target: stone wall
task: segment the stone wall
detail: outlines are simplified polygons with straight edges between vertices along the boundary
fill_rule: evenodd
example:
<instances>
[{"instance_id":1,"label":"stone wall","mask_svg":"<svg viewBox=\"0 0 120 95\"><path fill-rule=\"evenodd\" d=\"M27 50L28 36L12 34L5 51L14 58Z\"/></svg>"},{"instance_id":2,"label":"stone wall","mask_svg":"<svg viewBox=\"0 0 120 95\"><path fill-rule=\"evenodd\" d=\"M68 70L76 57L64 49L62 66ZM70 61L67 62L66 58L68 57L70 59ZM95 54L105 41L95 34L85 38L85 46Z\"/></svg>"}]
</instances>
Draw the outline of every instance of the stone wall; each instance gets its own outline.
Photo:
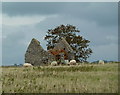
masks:
<instances>
[{"instance_id":1,"label":"stone wall","mask_svg":"<svg viewBox=\"0 0 120 95\"><path fill-rule=\"evenodd\" d=\"M61 37L63 38L60 38L58 43L56 43L55 47L52 49L48 51L51 52L52 54L52 52L56 52L56 50L59 54L60 56L60 53L64 53L66 56L68 61L69 59L69 61L75 59L75 57L74 52L72 48L65 39L66 38ZM63 52L58 52L61 50L65 51ZM53 54L53 55L54 55L55 54ZM58 55L57 54L57 56L58 56Z\"/></svg>"},{"instance_id":2,"label":"stone wall","mask_svg":"<svg viewBox=\"0 0 120 95\"><path fill-rule=\"evenodd\" d=\"M41 46L39 41L33 38L30 44L29 45L27 50L25 54L25 63L29 63L35 66L37 66L50 63L53 61L55 61L55 57L51 54L44 50Z\"/></svg>"}]
</instances>

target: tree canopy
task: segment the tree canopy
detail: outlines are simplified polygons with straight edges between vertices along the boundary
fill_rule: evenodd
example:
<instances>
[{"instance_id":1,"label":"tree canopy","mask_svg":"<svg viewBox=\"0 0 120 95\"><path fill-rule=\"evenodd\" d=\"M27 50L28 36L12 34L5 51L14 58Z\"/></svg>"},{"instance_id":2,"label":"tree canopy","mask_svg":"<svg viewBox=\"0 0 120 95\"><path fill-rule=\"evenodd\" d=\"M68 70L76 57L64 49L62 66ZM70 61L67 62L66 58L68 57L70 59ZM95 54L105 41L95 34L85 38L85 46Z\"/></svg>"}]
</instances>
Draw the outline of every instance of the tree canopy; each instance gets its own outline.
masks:
<instances>
[{"instance_id":1,"label":"tree canopy","mask_svg":"<svg viewBox=\"0 0 120 95\"><path fill-rule=\"evenodd\" d=\"M90 55L91 55L92 51L89 47L88 49L90 41L85 39L86 38L84 38L81 36L76 34L79 34L80 30L78 30L75 26L71 25L60 25L53 29L50 29L48 30L46 35L44 39L47 41L47 48L48 50L54 48L55 45L61 37L64 37L69 44L72 48L74 50L75 60L81 62L86 62Z\"/></svg>"}]
</instances>

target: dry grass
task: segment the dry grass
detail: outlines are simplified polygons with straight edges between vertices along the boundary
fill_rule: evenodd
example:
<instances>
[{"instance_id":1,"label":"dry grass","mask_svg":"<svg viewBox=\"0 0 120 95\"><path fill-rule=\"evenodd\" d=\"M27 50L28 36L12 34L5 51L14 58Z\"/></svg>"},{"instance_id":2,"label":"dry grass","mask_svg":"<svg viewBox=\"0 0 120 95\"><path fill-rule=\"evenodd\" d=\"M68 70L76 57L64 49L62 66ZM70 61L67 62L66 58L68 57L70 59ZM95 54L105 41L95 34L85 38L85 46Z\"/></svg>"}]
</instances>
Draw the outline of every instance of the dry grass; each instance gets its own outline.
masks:
<instances>
[{"instance_id":1,"label":"dry grass","mask_svg":"<svg viewBox=\"0 0 120 95\"><path fill-rule=\"evenodd\" d=\"M49 66L37 67L27 67L29 68L21 67L3 67L2 81L3 83L2 87L3 87L2 91L6 93L48 93L117 93L118 91L118 64L114 64L95 65L91 65L85 64L77 66L59 66L53 67Z\"/></svg>"},{"instance_id":2,"label":"dry grass","mask_svg":"<svg viewBox=\"0 0 120 95\"><path fill-rule=\"evenodd\" d=\"M0 94L2 94L2 80L0 80ZM2 76L2 68L0 68L0 79Z\"/></svg>"}]
</instances>

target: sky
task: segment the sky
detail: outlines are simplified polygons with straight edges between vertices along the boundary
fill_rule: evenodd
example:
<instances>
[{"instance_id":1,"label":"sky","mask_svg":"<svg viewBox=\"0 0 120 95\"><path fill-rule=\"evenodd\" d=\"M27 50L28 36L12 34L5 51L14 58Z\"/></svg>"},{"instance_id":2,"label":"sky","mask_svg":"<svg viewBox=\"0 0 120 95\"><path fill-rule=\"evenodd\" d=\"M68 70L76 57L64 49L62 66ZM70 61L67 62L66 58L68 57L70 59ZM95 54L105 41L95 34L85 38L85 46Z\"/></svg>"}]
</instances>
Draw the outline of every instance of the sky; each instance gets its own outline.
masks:
<instances>
[{"instance_id":1,"label":"sky","mask_svg":"<svg viewBox=\"0 0 120 95\"><path fill-rule=\"evenodd\" d=\"M46 49L46 42L44 38L48 29L53 29L58 26L62 24L66 25L68 24L76 26L80 31L79 35L83 36L85 39L90 40L90 42L89 46L93 51L92 55L86 60L90 62L98 60L118 61L118 3L116 2L110 2L112 3L106 2L101 3L95 2L64 2L14 2L3 2L2 5L2 13L0 13L1 16L2 14L2 65L24 64L24 56L28 46L32 38L35 38L40 41L41 46L45 49Z\"/></svg>"}]
</instances>

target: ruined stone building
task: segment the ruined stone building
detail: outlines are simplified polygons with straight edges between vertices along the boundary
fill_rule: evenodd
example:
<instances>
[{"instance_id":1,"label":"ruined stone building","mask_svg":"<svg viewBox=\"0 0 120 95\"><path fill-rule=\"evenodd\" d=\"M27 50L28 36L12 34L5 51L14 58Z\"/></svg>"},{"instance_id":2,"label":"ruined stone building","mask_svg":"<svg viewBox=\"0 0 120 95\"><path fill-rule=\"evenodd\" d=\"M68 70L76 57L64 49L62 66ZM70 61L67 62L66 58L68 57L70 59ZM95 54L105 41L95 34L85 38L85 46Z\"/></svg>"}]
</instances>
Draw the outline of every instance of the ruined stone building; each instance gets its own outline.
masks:
<instances>
[{"instance_id":1,"label":"ruined stone building","mask_svg":"<svg viewBox=\"0 0 120 95\"><path fill-rule=\"evenodd\" d=\"M55 60L55 57L51 54L43 49L41 46L39 41L33 38L29 45L27 50L25 54L25 63L29 63L35 66L37 66L45 64L50 63Z\"/></svg>"},{"instance_id":2,"label":"ruined stone building","mask_svg":"<svg viewBox=\"0 0 120 95\"><path fill-rule=\"evenodd\" d=\"M73 50L66 40L62 37L63 38L59 39L59 41L55 46L54 48L49 50L48 52L49 52L54 55L55 55L56 60L60 59L62 56L64 60L70 60L74 59L74 55Z\"/></svg>"},{"instance_id":3,"label":"ruined stone building","mask_svg":"<svg viewBox=\"0 0 120 95\"><path fill-rule=\"evenodd\" d=\"M37 66L50 63L53 61L61 59L68 60L74 59L74 55L73 50L71 47L64 38L59 39L59 41L55 46L54 48L47 51L44 50L41 46L39 41L33 38L29 45L25 54L25 63L29 63L35 66Z\"/></svg>"}]
</instances>

